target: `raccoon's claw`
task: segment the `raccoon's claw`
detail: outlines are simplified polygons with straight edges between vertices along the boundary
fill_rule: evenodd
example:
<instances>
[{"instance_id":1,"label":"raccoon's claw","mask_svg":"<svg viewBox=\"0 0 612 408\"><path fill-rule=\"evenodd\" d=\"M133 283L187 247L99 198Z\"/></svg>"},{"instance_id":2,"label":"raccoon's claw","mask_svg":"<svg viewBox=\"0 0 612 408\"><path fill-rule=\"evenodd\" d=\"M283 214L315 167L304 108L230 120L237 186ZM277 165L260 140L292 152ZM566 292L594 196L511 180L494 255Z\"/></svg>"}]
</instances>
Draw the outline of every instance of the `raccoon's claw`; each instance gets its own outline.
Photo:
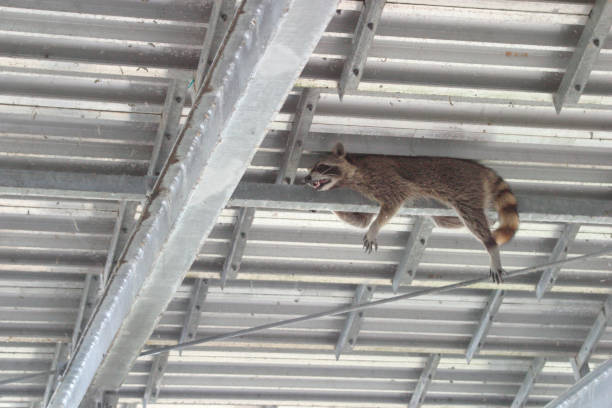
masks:
<instances>
[{"instance_id":1,"label":"raccoon's claw","mask_svg":"<svg viewBox=\"0 0 612 408\"><path fill-rule=\"evenodd\" d=\"M366 234L363 239L363 247L365 252L367 253L371 253L373 248L377 252L378 246L376 239L369 239L367 234Z\"/></svg>"},{"instance_id":2,"label":"raccoon's claw","mask_svg":"<svg viewBox=\"0 0 612 408\"><path fill-rule=\"evenodd\" d=\"M502 269L495 269L491 268L490 271L490 276L493 282L499 284L503 283L503 275L505 271Z\"/></svg>"}]
</instances>

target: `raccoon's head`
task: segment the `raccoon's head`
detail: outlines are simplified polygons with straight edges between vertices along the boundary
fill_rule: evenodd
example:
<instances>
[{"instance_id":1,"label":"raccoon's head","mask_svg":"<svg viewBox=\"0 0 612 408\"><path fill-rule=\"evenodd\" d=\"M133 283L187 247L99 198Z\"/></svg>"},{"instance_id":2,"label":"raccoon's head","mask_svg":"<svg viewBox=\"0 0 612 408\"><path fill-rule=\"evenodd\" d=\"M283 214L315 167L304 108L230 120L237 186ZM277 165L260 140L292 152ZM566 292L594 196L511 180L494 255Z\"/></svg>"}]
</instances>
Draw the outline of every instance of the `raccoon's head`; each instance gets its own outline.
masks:
<instances>
[{"instance_id":1,"label":"raccoon's head","mask_svg":"<svg viewBox=\"0 0 612 408\"><path fill-rule=\"evenodd\" d=\"M342 185L344 181L352 176L355 170L355 166L350 163L347 159L343 145L339 142L333 149L331 154L317 162L313 167L303 181L318 191L326 191Z\"/></svg>"}]
</instances>

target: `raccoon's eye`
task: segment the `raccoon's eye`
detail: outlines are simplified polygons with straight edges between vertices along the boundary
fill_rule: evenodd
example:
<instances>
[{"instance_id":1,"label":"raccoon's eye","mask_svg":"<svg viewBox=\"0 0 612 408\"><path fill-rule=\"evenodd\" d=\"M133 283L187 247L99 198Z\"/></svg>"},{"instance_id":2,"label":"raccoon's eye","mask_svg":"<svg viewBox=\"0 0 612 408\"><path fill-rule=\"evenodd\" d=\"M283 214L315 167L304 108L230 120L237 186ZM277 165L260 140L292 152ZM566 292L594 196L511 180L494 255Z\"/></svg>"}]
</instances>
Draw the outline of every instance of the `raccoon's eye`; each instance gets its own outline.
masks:
<instances>
[{"instance_id":1,"label":"raccoon's eye","mask_svg":"<svg viewBox=\"0 0 612 408\"><path fill-rule=\"evenodd\" d=\"M328 172L331 168L332 167L327 165L321 164L315 168L316 171L320 173L324 173Z\"/></svg>"}]
</instances>

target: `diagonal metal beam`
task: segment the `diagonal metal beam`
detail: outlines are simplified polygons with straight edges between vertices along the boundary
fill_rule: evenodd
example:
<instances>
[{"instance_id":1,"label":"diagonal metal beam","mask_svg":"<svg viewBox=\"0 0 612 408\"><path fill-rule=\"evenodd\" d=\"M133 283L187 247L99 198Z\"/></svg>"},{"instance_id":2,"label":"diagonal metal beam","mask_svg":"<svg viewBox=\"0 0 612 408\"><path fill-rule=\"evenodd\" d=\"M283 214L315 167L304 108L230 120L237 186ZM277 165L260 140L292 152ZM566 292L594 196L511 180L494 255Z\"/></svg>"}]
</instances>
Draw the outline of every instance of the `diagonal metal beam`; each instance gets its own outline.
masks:
<instances>
[{"instance_id":1,"label":"diagonal metal beam","mask_svg":"<svg viewBox=\"0 0 612 408\"><path fill-rule=\"evenodd\" d=\"M363 311L355 311L348 314L343 328L338 338L335 350L336 359L338 360L343 351L354 348L363 320ZM371 285L359 285L356 289L352 304L354 305L370 301L372 297L375 287Z\"/></svg>"},{"instance_id":2,"label":"diagonal metal beam","mask_svg":"<svg viewBox=\"0 0 612 408\"><path fill-rule=\"evenodd\" d=\"M567 104L577 104L585 88L591 72L612 26L612 0L596 0L595 4L589 15L589 17L576 46L574 53L571 57L557 92L553 95L553 100L557 113L561 112L563 106Z\"/></svg>"},{"instance_id":3,"label":"diagonal metal beam","mask_svg":"<svg viewBox=\"0 0 612 408\"><path fill-rule=\"evenodd\" d=\"M413 280L419 264L434 226L432 221L427 217L416 217L414 225L407 242L405 250L396 270L392 283L393 291L396 293L402 284L410 285Z\"/></svg>"},{"instance_id":4,"label":"diagonal metal beam","mask_svg":"<svg viewBox=\"0 0 612 408\"><path fill-rule=\"evenodd\" d=\"M293 126L289 133L285 150L276 180L276 184L290 184L294 182L302 152L304 141L308 134L313 120L320 94L319 89L306 88L302 93L298 102ZM253 223L255 208L246 207L240 210L234 227L230 250L225 260L221 275L221 287L224 287L228 279L234 279L238 274L247 241L247 236Z\"/></svg>"},{"instance_id":5,"label":"diagonal metal beam","mask_svg":"<svg viewBox=\"0 0 612 408\"><path fill-rule=\"evenodd\" d=\"M529 395L533 387L538 376L541 372L546 362L544 358L539 357L534 359L529 368L525 376L524 380L517 393L510 408L520 408L524 407L527 401Z\"/></svg>"},{"instance_id":6,"label":"diagonal metal beam","mask_svg":"<svg viewBox=\"0 0 612 408\"><path fill-rule=\"evenodd\" d=\"M426 394L428 389L434 377L441 358L440 354L433 354L430 355L424 368L414 391L412 394L411 399L408 405L409 408L419 408L422 404L425 399Z\"/></svg>"},{"instance_id":7,"label":"diagonal metal beam","mask_svg":"<svg viewBox=\"0 0 612 408\"><path fill-rule=\"evenodd\" d=\"M565 259L567 256L569 246L573 243L580 228L580 224L566 224L563 229L558 239L549 259L551 261ZM536 295L538 299L541 299L544 295L554 284L557 278L557 276L562 266L557 266L555 267L547 268L542 274L538 283L536 286Z\"/></svg>"},{"instance_id":8,"label":"diagonal metal beam","mask_svg":"<svg viewBox=\"0 0 612 408\"><path fill-rule=\"evenodd\" d=\"M125 245L128 236L135 223L135 216L137 208L137 202L120 202L117 216L103 272L100 276L89 274L86 275L82 294L73 331L71 345L72 351L76 348L79 337L85 325L89 320L107 282L111 271L116 264L118 257Z\"/></svg>"},{"instance_id":9,"label":"diagonal metal beam","mask_svg":"<svg viewBox=\"0 0 612 408\"><path fill-rule=\"evenodd\" d=\"M378 205L355 192L344 189L340 189L324 192L319 192L300 186L292 186L258 183L240 183L229 202L229 206L244 207L252 207L299 210L343 211L377 213ZM612 224L612 202L606 200L569 197L557 197L553 201L548 196L529 194L516 194L520 207L522 221L550 222L571 222L585 224ZM402 207L399 211L399 215L456 216L454 211L433 202L417 200L414 205ZM490 216L495 217L494 213L490 211Z\"/></svg>"},{"instance_id":10,"label":"diagonal metal beam","mask_svg":"<svg viewBox=\"0 0 612 408\"><path fill-rule=\"evenodd\" d=\"M385 4L385 0L365 0L363 9L361 13L353 36L350 53L348 54L344 64L339 83L339 95L342 100L347 90L352 90L357 89L359 83L363 72L369 50L373 41L378 24Z\"/></svg>"},{"instance_id":11,"label":"diagonal metal beam","mask_svg":"<svg viewBox=\"0 0 612 408\"><path fill-rule=\"evenodd\" d=\"M336 8L336 2L325 0L254 0L243 1L228 34L198 95L176 144L144 208L142 217L130 238L116 269L67 369L66 373L50 401L50 408L76 407L88 391L118 389L184 277L263 139L267 125L279 109L321 36Z\"/></svg>"},{"instance_id":12,"label":"diagonal metal beam","mask_svg":"<svg viewBox=\"0 0 612 408\"><path fill-rule=\"evenodd\" d=\"M554 400L547 404L544 408L586 408L590 407L595 408L602 408L609 407L612 400L612 358L602 364L595 370L587 375Z\"/></svg>"},{"instance_id":13,"label":"diagonal metal beam","mask_svg":"<svg viewBox=\"0 0 612 408\"><path fill-rule=\"evenodd\" d=\"M574 375L577 381L589 372L588 361L597 344L604 333L606 328L612 321L612 295L606 299L591 328L583 344L577 354L570 361L574 370Z\"/></svg>"},{"instance_id":14,"label":"diagonal metal beam","mask_svg":"<svg viewBox=\"0 0 612 408\"><path fill-rule=\"evenodd\" d=\"M503 290L494 290L491 294L482 314L476 330L468 346L466 353L466 359L469 364L472 359L480 350L484 344L486 336L499 309L503 301L505 293Z\"/></svg>"}]
</instances>

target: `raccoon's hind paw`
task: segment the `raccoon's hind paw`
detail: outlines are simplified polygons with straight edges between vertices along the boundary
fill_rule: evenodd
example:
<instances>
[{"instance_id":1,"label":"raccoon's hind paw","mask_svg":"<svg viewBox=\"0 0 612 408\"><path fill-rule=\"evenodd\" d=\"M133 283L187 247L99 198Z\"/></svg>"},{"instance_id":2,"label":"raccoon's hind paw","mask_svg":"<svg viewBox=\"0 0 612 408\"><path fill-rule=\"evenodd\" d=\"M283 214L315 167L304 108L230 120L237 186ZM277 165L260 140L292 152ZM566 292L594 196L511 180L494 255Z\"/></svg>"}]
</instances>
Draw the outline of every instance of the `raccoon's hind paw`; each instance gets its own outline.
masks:
<instances>
[{"instance_id":1,"label":"raccoon's hind paw","mask_svg":"<svg viewBox=\"0 0 612 408\"><path fill-rule=\"evenodd\" d=\"M493 282L499 284L503 283L503 276L505 272L503 269L495 269L491 268L490 271L490 276Z\"/></svg>"},{"instance_id":2,"label":"raccoon's hind paw","mask_svg":"<svg viewBox=\"0 0 612 408\"><path fill-rule=\"evenodd\" d=\"M371 253L373 248L377 252L378 246L376 238L370 238L369 239L368 234L365 234L363 238L363 247L365 252L370 253Z\"/></svg>"}]
</instances>

